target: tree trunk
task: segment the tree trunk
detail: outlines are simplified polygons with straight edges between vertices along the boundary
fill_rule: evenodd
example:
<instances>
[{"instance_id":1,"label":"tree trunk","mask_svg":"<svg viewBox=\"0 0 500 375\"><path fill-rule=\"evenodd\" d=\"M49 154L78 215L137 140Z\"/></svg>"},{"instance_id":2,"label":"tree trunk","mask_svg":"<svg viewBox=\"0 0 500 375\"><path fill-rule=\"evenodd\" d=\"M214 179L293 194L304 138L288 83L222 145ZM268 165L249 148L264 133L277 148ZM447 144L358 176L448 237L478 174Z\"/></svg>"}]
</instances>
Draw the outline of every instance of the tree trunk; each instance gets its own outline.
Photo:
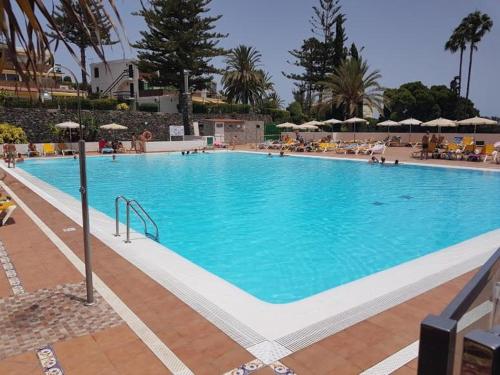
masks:
<instances>
[{"instance_id":1,"label":"tree trunk","mask_svg":"<svg viewBox=\"0 0 500 375\"><path fill-rule=\"evenodd\" d=\"M179 88L180 86L179 95L179 111L181 111L185 135L190 135L193 133L192 128L192 101L191 96L188 90L184 86L184 72L179 73L181 77Z\"/></svg>"},{"instance_id":2,"label":"tree trunk","mask_svg":"<svg viewBox=\"0 0 500 375\"><path fill-rule=\"evenodd\" d=\"M471 43L470 50L470 58L469 63L468 76L466 94L466 99L470 98L469 97L470 87L471 76L472 66L473 55L474 45L475 44Z\"/></svg>"},{"instance_id":3,"label":"tree trunk","mask_svg":"<svg viewBox=\"0 0 500 375\"><path fill-rule=\"evenodd\" d=\"M82 81L81 82L85 90L88 83L87 79L86 64L86 50L84 47L80 47L80 55L81 73L81 77Z\"/></svg>"},{"instance_id":4,"label":"tree trunk","mask_svg":"<svg viewBox=\"0 0 500 375\"><path fill-rule=\"evenodd\" d=\"M462 81L462 76L463 58L464 48L461 48L460 53L460 57L459 74L459 84L458 88L459 92L459 97L461 97Z\"/></svg>"}]
</instances>

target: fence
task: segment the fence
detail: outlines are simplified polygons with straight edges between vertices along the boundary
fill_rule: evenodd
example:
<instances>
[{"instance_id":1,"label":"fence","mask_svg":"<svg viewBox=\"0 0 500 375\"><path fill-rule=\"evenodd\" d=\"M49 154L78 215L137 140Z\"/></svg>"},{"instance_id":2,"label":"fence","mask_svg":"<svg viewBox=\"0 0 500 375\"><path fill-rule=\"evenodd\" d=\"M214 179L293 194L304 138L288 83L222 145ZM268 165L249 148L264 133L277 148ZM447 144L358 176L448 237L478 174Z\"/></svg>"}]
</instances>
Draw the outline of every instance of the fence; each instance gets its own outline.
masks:
<instances>
[{"instance_id":1,"label":"fence","mask_svg":"<svg viewBox=\"0 0 500 375\"><path fill-rule=\"evenodd\" d=\"M464 336L473 329L489 329L495 321L495 317L491 317L493 304L491 300L493 289L499 280L498 273L500 266L500 249L498 249L490 259L486 262L472 279L443 311L439 316L429 315L421 324L418 369L418 375L438 374L449 375L460 374Z\"/></svg>"}]
</instances>

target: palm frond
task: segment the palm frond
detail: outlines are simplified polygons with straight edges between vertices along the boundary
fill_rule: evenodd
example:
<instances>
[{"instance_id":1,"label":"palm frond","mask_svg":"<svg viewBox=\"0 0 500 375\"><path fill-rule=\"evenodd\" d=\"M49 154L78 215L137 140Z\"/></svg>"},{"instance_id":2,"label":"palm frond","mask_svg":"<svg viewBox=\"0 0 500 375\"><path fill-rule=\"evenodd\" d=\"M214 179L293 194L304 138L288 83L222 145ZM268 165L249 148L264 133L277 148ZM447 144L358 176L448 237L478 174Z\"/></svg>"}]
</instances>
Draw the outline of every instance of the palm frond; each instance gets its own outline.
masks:
<instances>
[{"instance_id":1,"label":"palm frond","mask_svg":"<svg viewBox=\"0 0 500 375\"><path fill-rule=\"evenodd\" d=\"M43 25L47 24L55 33L77 63L79 61L75 53L69 44L63 38L51 12L46 7L43 0L0 0L0 32L3 36L7 45L10 59L19 75L27 82L40 83L39 67L44 66L53 61L53 49ZM74 0L78 2L83 12L82 16L85 22L84 32L92 35L91 31L98 27L96 18L93 12L97 4L106 4L107 8L103 9L104 15L111 23L117 35L122 35L119 31L123 29L122 21L115 0ZM101 60L106 61L104 48L99 38L93 38L92 47L94 51ZM75 19L81 19L75 12L72 0L60 0L61 3ZM25 61L19 58L16 48L21 48L26 57Z\"/></svg>"}]
</instances>

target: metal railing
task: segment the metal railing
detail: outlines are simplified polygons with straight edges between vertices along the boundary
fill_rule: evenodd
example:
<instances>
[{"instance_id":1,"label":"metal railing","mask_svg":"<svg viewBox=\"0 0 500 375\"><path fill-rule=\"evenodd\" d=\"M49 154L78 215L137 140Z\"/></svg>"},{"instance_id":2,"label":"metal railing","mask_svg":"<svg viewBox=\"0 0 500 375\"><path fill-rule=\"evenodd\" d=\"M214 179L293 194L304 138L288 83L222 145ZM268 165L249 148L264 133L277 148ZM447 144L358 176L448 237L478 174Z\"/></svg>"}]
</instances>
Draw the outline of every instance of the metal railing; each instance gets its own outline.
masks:
<instances>
[{"instance_id":1,"label":"metal railing","mask_svg":"<svg viewBox=\"0 0 500 375\"><path fill-rule=\"evenodd\" d=\"M115 200L115 219L116 231L115 236L120 236L119 226L120 226L119 220L120 208L120 201L126 202L126 238L125 242L130 243L130 211L131 209L142 222L144 226L144 233L147 237L159 242L159 230L157 225L155 222L142 206L134 199L130 200L123 196L118 196ZM154 229L154 234L148 231L148 222L152 225Z\"/></svg>"},{"instance_id":2,"label":"metal railing","mask_svg":"<svg viewBox=\"0 0 500 375\"><path fill-rule=\"evenodd\" d=\"M128 69L126 69L110 84L111 85L107 88L102 92L101 91L101 95L105 96L106 95L111 95L114 88L119 84L120 84L125 77L128 77Z\"/></svg>"},{"instance_id":3,"label":"metal railing","mask_svg":"<svg viewBox=\"0 0 500 375\"><path fill-rule=\"evenodd\" d=\"M495 302L493 296L493 291L499 280L500 262L500 250L499 248L439 315L429 315L421 322L418 367L418 375L432 374L441 375L451 375L460 373L464 336L472 329L489 329L493 324L495 317Z\"/></svg>"}]
</instances>

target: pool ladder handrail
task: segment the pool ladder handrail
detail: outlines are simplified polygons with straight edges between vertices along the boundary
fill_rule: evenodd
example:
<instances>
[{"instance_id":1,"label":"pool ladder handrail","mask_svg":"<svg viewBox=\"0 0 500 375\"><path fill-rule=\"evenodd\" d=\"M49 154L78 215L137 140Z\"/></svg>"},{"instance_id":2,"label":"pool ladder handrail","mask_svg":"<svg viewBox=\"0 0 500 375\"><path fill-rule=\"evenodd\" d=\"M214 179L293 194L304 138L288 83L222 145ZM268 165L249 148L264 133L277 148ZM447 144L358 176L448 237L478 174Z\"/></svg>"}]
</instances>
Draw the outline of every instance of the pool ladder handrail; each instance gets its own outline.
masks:
<instances>
[{"instance_id":1,"label":"pool ladder handrail","mask_svg":"<svg viewBox=\"0 0 500 375\"><path fill-rule=\"evenodd\" d=\"M126 239L125 243L130 243L130 208L142 222L144 226L144 233L147 237L151 238L157 242L159 241L159 230L157 225L155 222L142 206L141 204L134 199L130 200L123 196L118 196L115 200L115 217L116 231L115 236L120 237L119 226L119 203L123 200L126 204ZM149 221L153 226L155 230L155 234L154 235L148 232L148 228L147 221Z\"/></svg>"}]
</instances>

